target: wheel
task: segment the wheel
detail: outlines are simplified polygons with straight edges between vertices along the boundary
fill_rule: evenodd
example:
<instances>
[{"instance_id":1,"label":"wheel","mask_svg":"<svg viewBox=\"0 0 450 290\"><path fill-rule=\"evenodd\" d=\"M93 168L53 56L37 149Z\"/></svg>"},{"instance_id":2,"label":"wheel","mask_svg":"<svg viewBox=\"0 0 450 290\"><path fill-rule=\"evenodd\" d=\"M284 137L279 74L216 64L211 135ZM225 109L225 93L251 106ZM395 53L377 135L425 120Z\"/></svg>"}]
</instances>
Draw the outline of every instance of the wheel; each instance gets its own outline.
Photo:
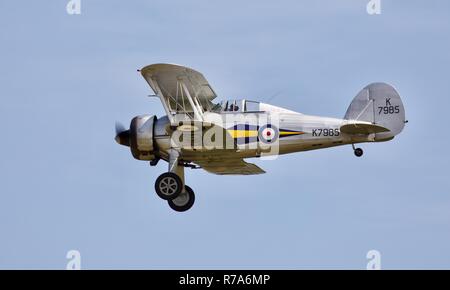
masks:
<instances>
[{"instance_id":1,"label":"wheel","mask_svg":"<svg viewBox=\"0 0 450 290\"><path fill-rule=\"evenodd\" d=\"M195 201L195 196L194 192L189 186L185 185L185 191L181 193L180 194L177 198L169 200L168 201L169 206L174 210L179 212L183 212L189 210L193 205Z\"/></svg>"},{"instance_id":2,"label":"wheel","mask_svg":"<svg viewBox=\"0 0 450 290\"><path fill-rule=\"evenodd\" d=\"M363 155L363 150L360 148L356 148L354 151L355 156L360 157Z\"/></svg>"},{"instance_id":3,"label":"wheel","mask_svg":"<svg viewBox=\"0 0 450 290\"><path fill-rule=\"evenodd\" d=\"M166 200L174 199L174 198L178 197L182 190L182 182L180 178L177 174L171 172L167 172L160 175L157 179L155 183L155 190L158 196L163 199Z\"/></svg>"}]
</instances>

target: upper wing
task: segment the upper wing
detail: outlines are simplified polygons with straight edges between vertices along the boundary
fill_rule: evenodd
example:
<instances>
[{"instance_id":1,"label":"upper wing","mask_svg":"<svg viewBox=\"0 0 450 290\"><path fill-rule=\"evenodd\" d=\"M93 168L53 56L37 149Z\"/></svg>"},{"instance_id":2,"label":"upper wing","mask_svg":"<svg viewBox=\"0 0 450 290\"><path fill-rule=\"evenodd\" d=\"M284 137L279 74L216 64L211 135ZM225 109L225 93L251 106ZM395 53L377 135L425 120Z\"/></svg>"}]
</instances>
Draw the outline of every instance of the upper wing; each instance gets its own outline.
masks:
<instances>
[{"instance_id":1,"label":"upper wing","mask_svg":"<svg viewBox=\"0 0 450 290\"><path fill-rule=\"evenodd\" d=\"M173 64L152 64L141 69L141 74L149 84L155 93L161 100L169 118L173 121L173 116L178 114L187 115L190 119L202 121L203 112L211 109L215 105L211 102L216 96L215 92L201 73L190 68Z\"/></svg>"},{"instance_id":2,"label":"upper wing","mask_svg":"<svg viewBox=\"0 0 450 290\"><path fill-rule=\"evenodd\" d=\"M245 162L243 159L228 159L230 160L212 161L207 161L195 162L208 172L220 175L247 175L262 174L266 172L254 164Z\"/></svg>"}]
</instances>

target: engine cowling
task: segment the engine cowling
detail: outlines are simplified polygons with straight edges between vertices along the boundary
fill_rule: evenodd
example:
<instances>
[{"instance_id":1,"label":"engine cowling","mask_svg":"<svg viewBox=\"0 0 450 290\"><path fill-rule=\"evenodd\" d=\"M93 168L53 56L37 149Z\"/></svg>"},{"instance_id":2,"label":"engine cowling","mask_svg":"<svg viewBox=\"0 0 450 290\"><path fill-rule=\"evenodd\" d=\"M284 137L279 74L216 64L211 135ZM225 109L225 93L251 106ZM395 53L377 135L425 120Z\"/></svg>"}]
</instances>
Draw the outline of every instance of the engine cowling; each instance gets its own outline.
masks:
<instances>
[{"instance_id":1,"label":"engine cowling","mask_svg":"<svg viewBox=\"0 0 450 290\"><path fill-rule=\"evenodd\" d=\"M133 118L130 125L129 139L129 143L132 155L135 159L148 161L152 160L156 158L155 154L154 133L154 125L157 119L155 115L142 115Z\"/></svg>"}]
</instances>

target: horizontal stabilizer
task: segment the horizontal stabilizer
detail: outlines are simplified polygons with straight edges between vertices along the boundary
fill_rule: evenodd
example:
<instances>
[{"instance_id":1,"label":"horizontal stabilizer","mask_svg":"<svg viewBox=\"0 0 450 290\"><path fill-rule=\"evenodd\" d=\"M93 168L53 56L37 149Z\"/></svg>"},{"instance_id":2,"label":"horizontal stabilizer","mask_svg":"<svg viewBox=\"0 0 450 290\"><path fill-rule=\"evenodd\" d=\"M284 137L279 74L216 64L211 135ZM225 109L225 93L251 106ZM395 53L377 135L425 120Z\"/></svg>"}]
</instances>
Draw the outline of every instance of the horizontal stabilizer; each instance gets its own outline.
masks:
<instances>
[{"instance_id":1,"label":"horizontal stabilizer","mask_svg":"<svg viewBox=\"0 0 450 290\"><path fill-rule=\"evenodd\" d=\"M390 130L382 126L374 124L358 122L353 122L355 123L349 123L344 125L340 127L340 131L343 133L354 135L358 134L367 135L376 133L389 132Z\"/></svg>"}]
</instances>

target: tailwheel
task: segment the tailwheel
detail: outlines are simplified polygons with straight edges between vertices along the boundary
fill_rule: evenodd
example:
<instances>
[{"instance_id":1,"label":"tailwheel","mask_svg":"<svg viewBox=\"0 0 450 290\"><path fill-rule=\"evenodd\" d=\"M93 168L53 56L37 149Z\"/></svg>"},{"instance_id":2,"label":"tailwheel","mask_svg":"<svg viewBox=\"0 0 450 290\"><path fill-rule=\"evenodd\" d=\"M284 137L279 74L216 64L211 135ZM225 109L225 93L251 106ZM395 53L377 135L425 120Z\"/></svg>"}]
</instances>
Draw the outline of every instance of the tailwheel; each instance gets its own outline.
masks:
<instances>
[{"instance_id":1,"label":"tailwheel","mask_svg":"<svg viewBox=\"0 0 450 290\"><path fill-rule=\"evenodd\" d=\"M160 175L157 179L155 183L155 191L159 197L165 200L170 200L178 197L183 189L183 183L180 177L176 174L171 172L167 172Z\"/></svg>"},{"instance_id":2,"label":"tailwheel","mask_svg":"<svg viewBox=\"0 0 450 290\"><path fill-rule=\"evenodd\" d=\"M363 155L363 150L360 148L356 148L354 151L355 156L360 157Z\"/></svg>"},{"instance_id":3,"label":"tailwheel","mask_svg":"<svg viewBox=\"0 0 450 290\"><path fill-rule=\"evenodd\" d=\"M360 148L356 148L354 144L352 144L352 147L354 151L355 156L357 157L361 157L363 154L363 150Z\"/></svg>"},{"instance_id":4,"label":"tailwheel","mask_svg":"<svg viewBox=\"0 0 450 290\"><path fill-rule=\"evenodd\" d=\"M179 212L183 212L189 210L193 205L195 201L195 196L194 192L189 186L185 185L185 191L179 194L179 196L173 199L168 200L168 203L170 207L174 210Z\"/></svg>"}]
</instances>

